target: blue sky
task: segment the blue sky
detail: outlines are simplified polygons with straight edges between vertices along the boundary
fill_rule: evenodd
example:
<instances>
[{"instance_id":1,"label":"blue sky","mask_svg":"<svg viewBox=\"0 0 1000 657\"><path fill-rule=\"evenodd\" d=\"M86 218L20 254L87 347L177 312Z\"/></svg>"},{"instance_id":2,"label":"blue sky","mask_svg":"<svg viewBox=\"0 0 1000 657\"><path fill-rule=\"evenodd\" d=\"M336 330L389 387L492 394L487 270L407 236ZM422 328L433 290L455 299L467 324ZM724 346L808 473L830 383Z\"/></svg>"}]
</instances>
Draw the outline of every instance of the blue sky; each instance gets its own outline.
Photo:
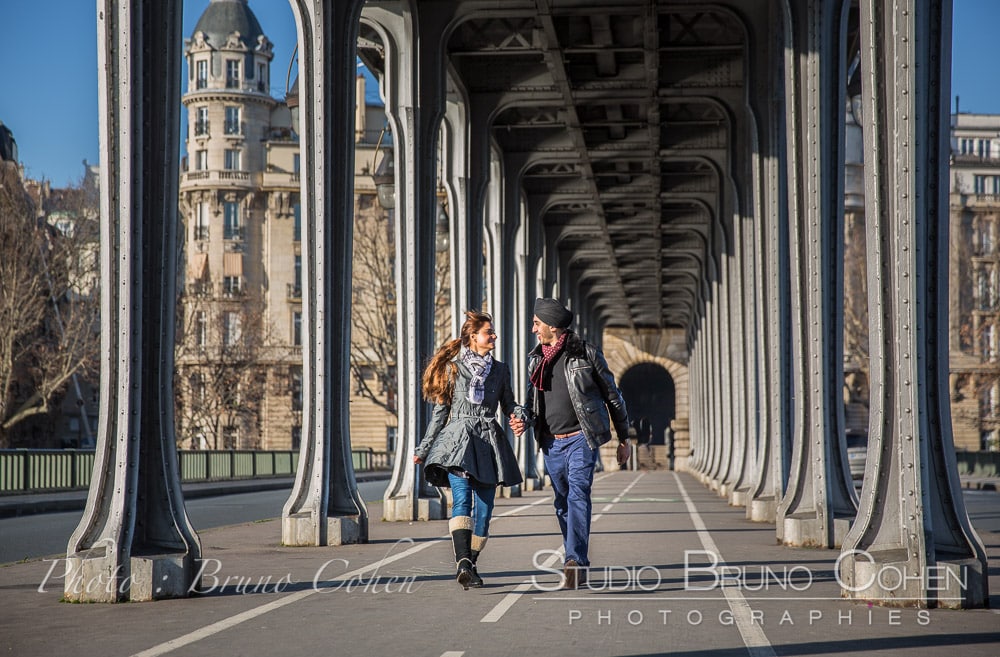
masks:
<instances>
[{"instance_id":1,"label":"blue sky","mask_svg":"<svg viewBox=\"0 0 1000 657\"><path fill-rule=\"evenodd\" d=\"M98 162L98 130L96 48L96 0L4 0L2 12L5 29L0 45L0 120L13 131L28 177L50 179L55 187L77 182L83 174L82 161ZM953 68L951 106L954 111L954 96L961 96L960 107L963 112L1000 114L1000 67L988 63L1000 60L1000 42L995 33L1000 21L1000 0L954 0ZM285 76L296 39L294 21L288 3L274 0L250 0L250 5L276 50L272 66L272 96L284 97ZM188 38L209 0L184 0L184 36Z\"/></svg>"}]
</instances>

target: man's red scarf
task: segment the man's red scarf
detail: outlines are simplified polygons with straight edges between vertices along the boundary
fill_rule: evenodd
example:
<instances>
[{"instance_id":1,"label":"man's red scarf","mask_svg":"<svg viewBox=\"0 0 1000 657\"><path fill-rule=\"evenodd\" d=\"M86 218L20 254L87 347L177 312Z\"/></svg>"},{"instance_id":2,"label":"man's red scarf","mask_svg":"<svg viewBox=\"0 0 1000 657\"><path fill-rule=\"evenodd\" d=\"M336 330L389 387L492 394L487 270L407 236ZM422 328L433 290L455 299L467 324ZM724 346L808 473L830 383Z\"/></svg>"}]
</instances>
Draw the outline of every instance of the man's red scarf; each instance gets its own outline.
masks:
<instances>
[{"instance_id":1,"label":"man's red scarf","mask_svg":"<svg viewBox=\"0 0 1000 657\"><path fill-rule=\"evenodd\" d=\"M545 367L550 364L556 359L563 348L569 333L564 331L554 345L541 345L543 358L535 370L530 376L531 383L539 390L544 390L543 383L544 378L543 376Z\"/></svg>"}]
</instances>

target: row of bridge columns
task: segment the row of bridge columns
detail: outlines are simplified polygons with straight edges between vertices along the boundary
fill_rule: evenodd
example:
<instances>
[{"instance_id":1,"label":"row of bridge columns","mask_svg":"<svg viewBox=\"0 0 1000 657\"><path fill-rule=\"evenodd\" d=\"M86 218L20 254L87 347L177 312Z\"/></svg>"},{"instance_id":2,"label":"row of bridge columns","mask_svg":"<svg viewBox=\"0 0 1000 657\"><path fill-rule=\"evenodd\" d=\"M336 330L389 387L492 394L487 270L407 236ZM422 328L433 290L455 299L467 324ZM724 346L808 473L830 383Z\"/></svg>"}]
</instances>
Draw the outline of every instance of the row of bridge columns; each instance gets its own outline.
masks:
<instances>
[{"instance_id":1,"label":"row of bridge columns","mask_svg":"<svg viewBox=\"0 0 1000 657\"><path fill-rule=\"evenodd\" d=\"M749 190L726 178L735 199L715 221L714 264L700 324L691 334L691 469L757 520L775 522L779 539L788 544L843 548L842 580L853 584L844 595L886 603L978 607L987 598L985 554L961 504L948 417L945 294L947 187L940 174L948 149L941 73L947 69L950 22L945 0L871 1L862 3L865 132L873 390L868 472L858 500L844 469L840 407L839 233L839 79L839 1L786 4L787 23L768 48L787 55L784 79L769 79L756 103L783 92L785 112L756 111L763 123L741 138L760 141ZM492 107L450 103L444 57L447 30L463 3L427 3L417 19L394 4L341 0L292 0L299 32L303 218L306 268L303 284L303 444L296 480L282 516L282 543L307 546L366 541L370 519L352 473L348 427L351 240L355 47L360 20L379 34L386 52L385 99L396 146L399 434L394 472L385 494L385 520L444 518L447 504L439 490L428 487L410 456L426 424L427 407L420 396L420 369L433 350L434 231L441 118L446 117L444 184L452 212L452 312L456 328L463 309L480 307L486 279L502 339L501 355L513 365L516 389L523 389L529 299L558 292L573 297L546 245L539 222L525 225L521 217L539 214L516 190L530 158L494 155L486 136ZM102 199L102 376L97 461L85 513L68 546L67 599L96 601L143 600L187 595L194 587L201 546L185 512L174 448L172 387L180 88L181 0L103 0L99 6ZM529 487L539 483L530 434L515 446ZM888 567L906 575L892 590L876 575ZM484 280L483 239L493 244ZM581 332L595 338L600 327L585 323Z\"/></svg>"},{"instance_id":2,"label":"row of bridge columns","mask_svg":"<svg viewBox=\"0 0 1000 657\"><path fill-rule=\"evenodd\" d=\"M751 520L775 523L777 540L786 545L841 549L836 569L844 597L899 606L979 607L988 601L986 552L970 524L960 490L950 424L947 339L948 201L947 163L949 151L947 88L950 54L950 2L932 0L861 2L860 25L871 390L867 467L859 499L846 464L842 403L844 127L844 2L789 3L782 40L770 46L784 51L784 114L762 123L753 187L740 192L759 197L754 220L735 213L691 358L692 469L705 483L745 509ZM745 240L746 232L763 236L763 241ZM748 277L750 260L759 285Z\"/></svg>"}]
</instances>

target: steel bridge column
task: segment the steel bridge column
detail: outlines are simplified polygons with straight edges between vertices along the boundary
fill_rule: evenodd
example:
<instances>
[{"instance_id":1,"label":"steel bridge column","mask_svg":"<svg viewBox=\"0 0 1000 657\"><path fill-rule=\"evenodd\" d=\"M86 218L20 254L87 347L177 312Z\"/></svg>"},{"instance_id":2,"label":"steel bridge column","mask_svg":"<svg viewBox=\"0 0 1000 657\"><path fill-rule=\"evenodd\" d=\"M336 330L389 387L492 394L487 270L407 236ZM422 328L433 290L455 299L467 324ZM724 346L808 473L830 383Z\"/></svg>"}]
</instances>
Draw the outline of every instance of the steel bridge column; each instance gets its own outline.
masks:
<instances>
[{"instance_id":1,"label":"steel bridge column","mask_svg":"<svg viewBox=\"0 0 1000 657\"><path fill-rule=\"evenodd\" d=\"M449 98L441 131L442 145L442 184L448 197L449 237L449 299L451 336L457 336L465 319L464 311L470 307L466 305L468 276L469 237L468 201L472 185L468 172L469 142L469 122L467 108L464 103Z\"/></svg>"},{"instance_id":2,"label":"steel bridge column","mask_svg":"<svg viewBox=\"0 0 1000 657\"><path fill-rule=\"evenodd\" d=\"M746 319L745 297L748 291L745 274L747 265L745 220L737 212L732 218L733 234L729 289L730 314L728 322L731 328L733 380L732 394L733 420L733 432L728 438L731 448L728 479L723 491L733 505L745 505L747 459L752 457L750 439L756 433L749 423L749 401L753 389L748 385L748 360L753 351L754 333L749 331ZM742 486L744 495L737 494Z\"/></svg>"},{"instance_id":3,"label":"steel bridge column","mask_svg":"<svg viewBox=\"0 0 1000 657\"><path fill-rule=\"evenodd\" d=\"M94 468L85 511L68 544L64 596L71 601L99 602L134 601L187 596L197 585L196 565L201 556L201 544L187 517L178 474L173 419L173 377L177 247L178 113L180 105L181 9L179 0L125 3L108 0L98 5L100 91L101 205L101 309L102 313L100 415Z\"/></svg>"},{"instance_id":4,"label":"steel bridge column","mask_svg":"<svg viewBox=\"0 0 1000 657\"><path fill-rule=\"evenodd\" d=\"M530 332L531 317L528 303L518 289L524 277L520 264L522 249L518 237L523 234L522 229L521 176L528 159L524 153L504 154L496 181L502 192L502 219L497 257L500 265L499 313L500 325L498 330L504 339L501 359L510 365L512 374L522 371L526 355L534 345L527 344L527 338L535 337ZM520 495L521 490L537 490L541 488L541 479L535 464L537 448L532 432L526 431L516 438L508 432L508 437L513 439L515 452L524 476L523 483L511 489L512 494ZM515 399L523 403L525 388L520 385L514 385ZM519 383L527 384L527 373L523 373L524 381ZM506 426L502 418L501 425Z\"/></svg>"},{"instance_id":5,"label":"steel bridge column","mask_svg":"<svg viewBox=\"0 0 1000 657\"><path fill-rule=\"evenodd\" d=\"M741 421L743 425L742 435L734 438L743 448L739 449L729 502L735 506L747 506L755 464L758 457L758 438L760 434L757 422L758 390L757 370L759 366L757 350L759 335L755 311L757 307L756 296L759 287L755 280L756 263L754 247L754 221L750 218L735 218L740 227L738 241L740 264L740 288L738 297L740 316L740 328L742 348L740 355Z\"/></svg>"},{"instance_id":6,"label":"steel bridge column","mask_svg":"<svg viewBox=\"0 0 1000 657\"><path fill-rule=\"evenodd\" d=\"M777 504L782 498L787 480L790 440L789 406L791 397L789 379L789 282L788 218L786 205L787 189L782 170L782 150L783 114L769 107L762 117L767 123L763 145L759 191L762 222L756 233L760 255L757 270L757 304L759 315L758 326L761 354L761 440L751 498L747 508L747 519L760 522L776 522ZM782 35L777 29L770 48L777 62L783 49ZM780 69L775 66L770 75L778 83Z\"/></svg>"},{"instance_id":7,"label":"steel bridge column","mask_svg":"<svg viewBox=\"0 0 1000 657\"><path fill-rule=\"evenodd\" d=\"M442 491L426 484L419 465L413 464L412 455L426 428L429 408L422 398L421 379L423 368L433 351L435 226L436 212L436 143L445 105L445 77L443 60L445 29L451 16L449 7L436 5L416 12L415 5L397 14L386 6L367 6L363 14L386 29L387 52L398 74L387 80L387 110L397 138L395 156L397 223L396 260L398 327L398 438L394 472L386 490L383 514L385 520L400 521L439 519L447 515L447 504Z\"/></svg>"},{"instance_id":8,"label":"steel bridge column","mask_svg":"<svg viewBox=\"0 0 1000 657\"><path fill-rule=\"evenodd\" d=\"M833 547L841 544L856 511L856 500L846 463L842 423L843 241L843 188L842 129L843 92L840 81L840 41L843 0L814 0L790 5L792 58L786 64L790 161L790 196L794 201L791 214L792 285L795 385L795 431L788 488L777 509L777 538L786 545Z\"/></svg>"},{"instance_id":9,"label":"steel bridge column","mask_svg":"<svg viewBox=\"0 0 1000 657\"><path fill-rule=\"evenodd\" d=\"M350 350L350 312L352 296L354 122L357 30L361 3L325 0L299 3L302 32L300 67L301 124L300 141L309 176L304 176L301 197L306 226L304 246L306 274L303 278L303 425L301 449L295 484L282 512L282 544L297 546L324 546L368 541L368 511L357 489L352 460L348 408L350 396L350 362L344 355Z\"/></svg>"},{"instance_id":10,"label":"steel bridge column","mask_svg":"<svg viewBox=\"0 0 1000 657\"><path fill-rule=\"evenodd\" d=\"M845 597L889 605L966 608L984 606L989 598L986 553L968 518L959 484L950 417L948 388L947 313L949 116L948 101L951 42L951 2L946 0L872 0L861 3L861 25L866 193L866 213L872 389L867 468L858 519L847 535L838 565Z\"/></svg>"}]
</instances>

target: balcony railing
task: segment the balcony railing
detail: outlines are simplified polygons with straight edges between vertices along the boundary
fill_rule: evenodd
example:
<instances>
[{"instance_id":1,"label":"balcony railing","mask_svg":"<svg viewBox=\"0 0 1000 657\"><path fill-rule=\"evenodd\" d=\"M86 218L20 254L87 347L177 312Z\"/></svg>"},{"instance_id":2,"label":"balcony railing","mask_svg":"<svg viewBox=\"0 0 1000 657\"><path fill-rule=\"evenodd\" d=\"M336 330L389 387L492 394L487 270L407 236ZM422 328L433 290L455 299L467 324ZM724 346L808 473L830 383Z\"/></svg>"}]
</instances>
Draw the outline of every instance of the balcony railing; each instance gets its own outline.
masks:
<instances>
[{"instance_id":1,"label":"balcony railing","mask_svg":"<svg viewBox=\"0 0 1000 657\"><path fill-rule=\"evenodd\" d=\"M287 286L287 300L301 300L302 294L302 289L300 284L288 283Z\"/></svg>"},{"instance_id":2,"label":"balcony railing","mask_svg":"<svg viewBox=\"0 0 1000 657\"><path fill-rule=\"evenodd\" d=\"M224 134L232 136L243 136L245 133L245 122L239 121L230 121L226 120L224 126Z\"/></svg>"},{"instance_id":3,"label":"balcony railing","mask_svg":"<svg viewBox=\"0 0 1000 657\"><path fill-rule=\"evenodd\" d=\"M203 120L201 121L195 121L194 126L194 136L209 136L210 132L210 122L207 120Z\"/></svg>"},{"instance_id":4,"label":"balcony railing","mask_svg":"<svg viewBox=\"0 0 1000 657\"><path fill-rule=\"evenodd\" d=\"M209 226L195 226L193 230L193 239L196 241L205 241L209 240L210 235Z\"/></svg>"}]
</instances>

